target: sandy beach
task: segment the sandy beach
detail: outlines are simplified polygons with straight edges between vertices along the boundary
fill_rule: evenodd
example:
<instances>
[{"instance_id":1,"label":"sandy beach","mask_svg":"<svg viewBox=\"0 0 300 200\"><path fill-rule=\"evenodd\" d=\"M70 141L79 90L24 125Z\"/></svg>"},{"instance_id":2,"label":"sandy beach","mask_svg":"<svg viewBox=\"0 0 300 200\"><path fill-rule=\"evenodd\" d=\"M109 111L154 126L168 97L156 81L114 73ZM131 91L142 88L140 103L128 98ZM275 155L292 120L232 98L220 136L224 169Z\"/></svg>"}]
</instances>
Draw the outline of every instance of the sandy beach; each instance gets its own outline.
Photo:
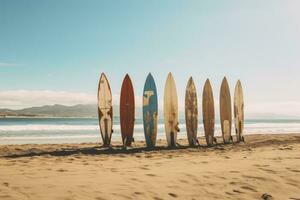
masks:
<instances>
[{"instance_id":1,"label":"sandy beach","mask_svg":"<svg viewBox=\"0 0 300 200\"><path fill-rule=\"evenodd\" d=\"M262 195L266 193L272 197L268 199L300 199L300 134L286 134L284 135L246 135L246 143L226 145L219 145L209 148L205 147L187 148L187 140L179 140L181 146L177 149L168 149L163 145L167 142L160 140L156 149L150 150L144 149L144 142L136 142L133 149L123 150L120 146L116 146L111 150L104 149L93 143L82 144L36 145L12 145L0 146L0 200L19 199L55 199L72 200L93 199L97 200L110 199L152 199L156 200L165 199L261 199ZM200 142L204 144L203 137Z\"/></svg>"}]
</instances>

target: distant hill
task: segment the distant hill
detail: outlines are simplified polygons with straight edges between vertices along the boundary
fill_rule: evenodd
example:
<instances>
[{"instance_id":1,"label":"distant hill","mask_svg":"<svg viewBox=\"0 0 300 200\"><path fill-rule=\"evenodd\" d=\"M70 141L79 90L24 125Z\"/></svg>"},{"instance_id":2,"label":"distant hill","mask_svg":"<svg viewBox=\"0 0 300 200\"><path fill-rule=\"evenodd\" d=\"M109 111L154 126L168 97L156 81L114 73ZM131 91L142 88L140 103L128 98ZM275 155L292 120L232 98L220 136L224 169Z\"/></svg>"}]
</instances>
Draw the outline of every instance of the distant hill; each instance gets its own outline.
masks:
<instances>
[{"instance_id":1,"label":"distant hill","mask_svg":"<svg viewBox=\"0 0 300 200\"><path fill-rule=\"evenodd\" d=\"M33 107L16 110L3 108L5 109L0 109L0 116L3 117L96 117L98 116L97 111L97 105L87 104L88 105L77 104L79 105L69 106L61 105L55 104L57 105L48 105L37 107ZM114 106L113 108L114 116L119 116L119 106ZM141 116L142 110L141 108L136 108L136 116Z\"/></svg>"},{"instance_id":2,"label":"distant hill","mask_svg":"<svg viewBox=\"0 0 300 200\"><path fill-rule=\"evenodd\" d=\"M29 117L97 117L97 109L96 105L79 105L69 106L59 105L55 104L57 105L47 105L39 107L33 107L16 110L6 109L0 109L0 115L3 116L17 116L22 117L20 116Z\"/></svg>"},{"instance_id":3,"label":"distant hill","mask_svg":"<svg viewBox=\"0 0 300 200\"><path fill-rule=\"evenodd\" d=\"M70 106L61 105L55 104L57 105L48 105L37 107L33 107L15 110L13 109L0 108L0 118L3 117L80 117L84 118L87 117L96 118L98 117L97 110L97 105L89 104L81 104ZM253 114L249 113L245 115L247 119L298 119L298 116L292 116L279 114L269 113L257 113ZM142 108L137 106L135 110L137 119L142 119ZM114 105L113 108L113 112L115 117L119 117L119 105ZM180 119L184 119L184 112L180 111L179 116ZM159 118L162 119L163 117L163 111L159 109ZM201 112L199 112L199 118L203 117L202 116ZM216 119L218 120L218 115L216 115Z\"/></svg>"}]
</instances>

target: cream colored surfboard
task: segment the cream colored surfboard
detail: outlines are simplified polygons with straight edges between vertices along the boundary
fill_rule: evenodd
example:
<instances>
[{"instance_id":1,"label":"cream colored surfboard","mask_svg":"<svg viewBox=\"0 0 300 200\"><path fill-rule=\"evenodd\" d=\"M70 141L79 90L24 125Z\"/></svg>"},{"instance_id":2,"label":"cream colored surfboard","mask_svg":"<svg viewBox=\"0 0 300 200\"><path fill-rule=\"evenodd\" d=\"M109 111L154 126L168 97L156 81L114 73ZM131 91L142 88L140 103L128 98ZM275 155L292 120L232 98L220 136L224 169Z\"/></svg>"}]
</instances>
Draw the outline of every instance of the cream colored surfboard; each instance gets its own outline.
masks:
<instances>
[{"instance_id":1,"label":"cream colored surfboard","mask_svg":"<svg viewBox=\"0 0 300 200\"><path fill-rule=\"evenodd\" d=\"M231 143L232 141L231 131L232 123L232 110L231 105L232 107L231 100L230 91L228 83L226 78L225 76L222 82L220 93L220 115L222 134L224 143Z\"/></svg>"},{"instance_id":2,"label":"cream colored surfboard","mask_svg":"<svg viewBox=\"0 0 300 200\"><path fill-rule=\"evenodd\" d=\"M186 128L188 140L190 146L194 146L198 144L199 144L197 137L198 119L198 112L197 95L196 88L192 77L191 76L186 87L185 100L185 110Z\"/></svg>"},{"instance_id":3,"label":"cream colored surfboard","mask_svg":"<svg viewBox=\"0 0 300 200\"><path fill-rule=\"evenodd\" d=\"M178 123L178 100L175 82L171 73L169 73L166 82L164 92L164 117L165 129L168 146L172 147L176 146L177 134L179 130Z\"/></svg>"},{"instance_id":4,"label":"cream colored surfboard","mask_svg":"<svg viewBox=\"0 0 300 200\"><path fill-rule=\"evenodd\" d=\"M239 79L235 87L234 100L234 110L235 126L237 141L237 142L244 141L243 133L244 125L244 103L242 86L240 81Z\"/></svg>"},{"instance_id":5,"label":"cream colored surfboard","mask_svg":"<svg viewBox=\"0 0 300 200\"><path fill-rule=\"evenodd\" d=\"M113 121L112 123L113 118L112 101L112 96L110 86L108 81L104 73L102 73L99 81L98 90L98 113L100 130L104 146L108 146L110 145L112 132L113 132L112 127Z\"/></svg>"}]
</instances>

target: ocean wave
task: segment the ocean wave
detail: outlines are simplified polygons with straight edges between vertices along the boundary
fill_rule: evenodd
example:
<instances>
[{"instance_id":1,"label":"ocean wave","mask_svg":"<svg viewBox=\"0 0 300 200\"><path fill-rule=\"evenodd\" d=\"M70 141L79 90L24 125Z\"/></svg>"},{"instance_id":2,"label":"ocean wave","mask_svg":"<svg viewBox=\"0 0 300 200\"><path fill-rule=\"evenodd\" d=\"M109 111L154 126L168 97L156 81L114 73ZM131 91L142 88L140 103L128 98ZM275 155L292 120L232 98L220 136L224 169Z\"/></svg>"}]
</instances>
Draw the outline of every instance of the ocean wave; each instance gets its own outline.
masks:
<instances>
[{"instance_id":1,"label":"ocean wave","mask_svg":"<svg viewBox=\"0 0 300 200\"><path fill-rule=\"evenodd\" d=\"M94 125L32 125L28 124L30 125L10 125L0 126L0 132L3 131L70 131L75 130L99 130L99 127Z\"/></svg>"},{"instance_id":2,"label":"ocean wave","mask_svg":"<svg viewBox=\"0 0 300 200\"><path fill-rule=\"evenodd\" d=\"M0 133L3 132L9 132L14 131L12 132L29 131L99 131L99 126L97 125L63 125L43 124L28 124L24 125L1 125L0 128ZM277 130L275 131L282 130L292 130L298 132L300 132L300 123L251 123L249 124L245 124L245 131L250 131L257 130L255 131ZM143 124L135 124L135 130L143 130ZM116 123L113 127L113 129L117 132L121 131L120 130L120 125ZM158 123L158 130L163 130L164 128L164 124L160 123L159 125ZM185 124L179 124L179 128L180 128L185 131ZM215 127L216 130L221 129L220 124L216 124ZM198 126L199 130L203 129L203 124L199 124ZM234 128L234 124L232 124L233 130Z\"/></svg>"},{"instance_id":3,"label":"ocean wave","mask_svg":"<svg viewBox=\"0 0 300 200\"><path fill-rule=\"evenodd\" d=\"M76 139L93 138L100 138L100 135L72 135L66 136L68 135L58 136L52 136L46 135L44 136L26 136L8 137L1 137L1 140L25 140L23 139L30 140L39 140L52 139L56 140L61 139Z\"/></svg>"}]
</instances>

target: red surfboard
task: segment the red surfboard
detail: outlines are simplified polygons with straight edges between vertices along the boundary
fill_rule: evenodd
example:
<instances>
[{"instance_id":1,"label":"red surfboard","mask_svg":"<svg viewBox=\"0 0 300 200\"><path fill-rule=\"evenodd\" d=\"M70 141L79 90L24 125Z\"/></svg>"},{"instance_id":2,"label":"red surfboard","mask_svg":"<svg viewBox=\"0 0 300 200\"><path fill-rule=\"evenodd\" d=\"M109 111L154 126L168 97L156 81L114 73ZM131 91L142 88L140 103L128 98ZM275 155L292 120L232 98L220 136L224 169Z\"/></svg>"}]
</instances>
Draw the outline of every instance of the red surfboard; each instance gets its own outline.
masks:
<instances>
[{"instance_id":1,"label":"red surfboard","mask_svg":"<svg viewBox=\"0 0 300 200\"><path fill-rule=\"evenodd\" d=\"M134 124L135 118L135 103L133 86L130 78L128 74L126 74L122 84L120 99L120 118L121 130L123 145L126 146L131 146L133 139Z\"/></svg>"}]
</instances>

